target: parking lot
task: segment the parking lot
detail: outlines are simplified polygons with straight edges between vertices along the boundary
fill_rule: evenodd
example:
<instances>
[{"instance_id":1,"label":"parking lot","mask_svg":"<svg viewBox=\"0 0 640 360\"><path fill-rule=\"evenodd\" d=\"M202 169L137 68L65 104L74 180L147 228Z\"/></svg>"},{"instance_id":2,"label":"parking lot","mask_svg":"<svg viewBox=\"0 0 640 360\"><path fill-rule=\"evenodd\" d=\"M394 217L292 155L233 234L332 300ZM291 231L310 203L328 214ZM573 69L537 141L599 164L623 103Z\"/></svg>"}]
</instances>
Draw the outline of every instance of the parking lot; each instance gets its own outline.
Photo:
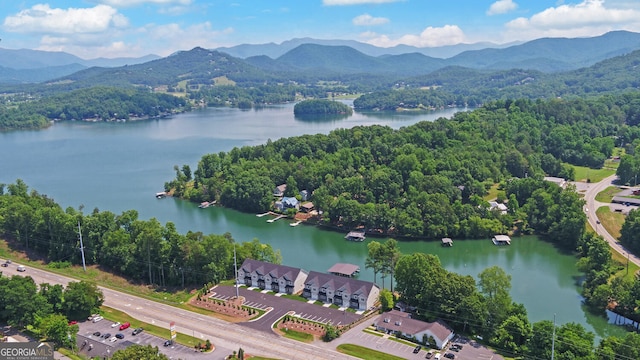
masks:
<instances>
[{"instance_id":1,"label":"parking lot","mask_svg":"<svg viewBox=\"0 0 640 360\"><path fill-rule=\"evenodd\" d=\"M276 296L272 293L264 293L250 290L245 287L239 287L240 296L245 298L245 305L264 310L271 307L273 309L255 321L240 323L240 325L249 327L256 330L271 332L273 323L290 311L295 312L296 316L308 320L324 324L332 323L334 326L350 324L360 319L362 315L357 314L353 312L336 309L323 306ZM221 300L225 300L235 296L235 288L232 286L217 286L212 291L212 298Z\"/></svg>"},{"instance_id":2,"label":"parking lot","mask_svg":"<svg viewBox=\"0 0 640 360\"><path fill-rule=\"evenodd\" d=\"M118 327L112 327L113 322L104 319L95 323L91 321L83 321L78 323L79 329L77 336L77 345L80 353L90 357L99 357L108 358L116 351L135 344L144 346L149 345L158 347L162 353L166 355L171 359L201 359L211 354L197 352L193 349L179 344L175 344L168 346L163 346L166 339L151 335L143 331L136 335L132 335L134 328L130 328L120 331ZM124 338L111 342L110 339L118 333L124 334ZM104 333L110 333L110 338L104 338ZM93 334L99 332L99 337ZM167 328L167 337L170 331Z\"/></svg>"}]
</instances>

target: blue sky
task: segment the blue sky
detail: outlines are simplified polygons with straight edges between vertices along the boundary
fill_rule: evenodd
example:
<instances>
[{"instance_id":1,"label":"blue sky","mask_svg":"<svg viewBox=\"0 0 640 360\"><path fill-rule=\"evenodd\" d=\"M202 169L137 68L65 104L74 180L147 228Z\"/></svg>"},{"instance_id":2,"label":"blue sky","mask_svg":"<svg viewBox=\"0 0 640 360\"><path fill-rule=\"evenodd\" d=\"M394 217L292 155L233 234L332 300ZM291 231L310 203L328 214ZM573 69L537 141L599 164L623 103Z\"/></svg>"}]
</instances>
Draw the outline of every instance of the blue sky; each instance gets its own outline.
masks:
<instances>
[{"instance_id":1,"label":"blue sky","mask_svg":"<svg viewBox=\"0 0 640 360\"><path fill-rule=\"evenodd\" d=\"M575 37L596 36L612 30L625 30L640 32L640 0L314 0L235 0L230 1L196 0L3 0L0 9L0 47L11 49L26 48L53 51L65 51L84 58L135 56L154 54L165 56L179 50L187 50L197 46L212 48L242 44L280 43L293 38L308 37L319 39L355 40L383 47L401 44L425 47L481 42L505 43L530 40L542 37Z\"/></svg>"}]
</instances>

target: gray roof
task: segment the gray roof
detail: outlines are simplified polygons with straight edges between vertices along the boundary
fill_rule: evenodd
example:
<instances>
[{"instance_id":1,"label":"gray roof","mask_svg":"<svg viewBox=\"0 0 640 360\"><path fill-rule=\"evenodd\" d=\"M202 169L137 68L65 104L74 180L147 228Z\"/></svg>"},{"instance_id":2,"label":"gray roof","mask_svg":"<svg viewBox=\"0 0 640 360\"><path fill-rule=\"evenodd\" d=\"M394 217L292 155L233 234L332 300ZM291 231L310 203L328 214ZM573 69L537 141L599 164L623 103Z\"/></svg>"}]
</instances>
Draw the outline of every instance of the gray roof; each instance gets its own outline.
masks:
<instances>
[{"instance_id":1,"label":"gray roof","mask_svg":"<svg viewBox=\"0 0 640 360\"><path fill-rule=\"evenodd\" d=\"M359 268L357 265L345 263L335 263L327 272L332 274L336 274L348 276L351 276L359 270Z\"/></svg>"},{"instance_id":2,"label":"gray roof","mask_svg":"<svg viewBox=\"0 0 640 360\"><path fill-rule=\"evenodd\" d=\"M333 289L336 291L342 291L347 292L352 295L361 295L369 296L373 288L374 287L378 288L378 285L371 282L340 276L312 271L310 271L304 285L315 285L321 288L325 287Z\"/></svg>"},{"instance_id":3,"label":"gray roof","mask_svg":"<svg viewBox=\"0 0 640 360\"><path fill-rule=\"evenodd\" d=\"M269 274L275 278L283 277L288 280L294 281L302 271L301 269L282 265L274 264L266 262L249 259L245 259L241 267L242 270L248 273L255 271L261 275L265 275Z\"/></svg>"},{"instance_id":4,"label":"gray roof","mask_svg":"<svg viewBox=\"0 0 640 360\"><path fill-rule=\"evenodd\" d=\"M379 318L375 325L378 327L394 331L399 331L406 334L413 335L428 330L442 342L454 331L446 325L441 319L434 322L426 322L419 320L410 318L410 314L396 310L392 310L389 312L383 313Z\"/></svg>"}]
</instances>

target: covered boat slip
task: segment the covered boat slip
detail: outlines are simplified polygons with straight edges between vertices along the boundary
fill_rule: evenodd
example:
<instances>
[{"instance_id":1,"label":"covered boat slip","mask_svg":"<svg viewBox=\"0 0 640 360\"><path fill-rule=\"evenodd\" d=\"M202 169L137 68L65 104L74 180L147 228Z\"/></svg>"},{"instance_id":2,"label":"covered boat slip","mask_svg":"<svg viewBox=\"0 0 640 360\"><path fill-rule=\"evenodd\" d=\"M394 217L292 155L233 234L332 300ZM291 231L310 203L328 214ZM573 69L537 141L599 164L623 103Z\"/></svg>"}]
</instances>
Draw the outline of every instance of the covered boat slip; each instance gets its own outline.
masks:
<instances>
[{"instance_id":1,"label":"covered boat slip","mask_svg":"<svg viewBox=\"0 0 640 360\"><path fill-rule=\"evenodd\" d=\"M337 263L330 267L327 272L334 275L349 277L353 277L358 275L361 269L357 265L345 263Z\"/></svg>"},{"instance_id":2,"label":"covered boat slip","mask_svg":"<svg viewBox=\"0 0 640 360\"><path fill-rule=\"evenodd\" d=\"M505 235L496 235L492 238L492 243L493 241L494 245L509 245L511 244L511 240L509 236Z\"/></svg>"}]
</instances>

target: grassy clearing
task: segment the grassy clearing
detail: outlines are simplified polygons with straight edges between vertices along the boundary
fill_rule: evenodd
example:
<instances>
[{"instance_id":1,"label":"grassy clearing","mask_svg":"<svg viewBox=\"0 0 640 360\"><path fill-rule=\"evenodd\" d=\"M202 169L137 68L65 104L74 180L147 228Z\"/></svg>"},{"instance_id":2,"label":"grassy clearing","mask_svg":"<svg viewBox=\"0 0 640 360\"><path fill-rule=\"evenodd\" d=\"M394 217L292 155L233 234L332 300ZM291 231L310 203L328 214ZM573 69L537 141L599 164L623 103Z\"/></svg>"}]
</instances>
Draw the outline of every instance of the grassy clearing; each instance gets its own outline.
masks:
<instances>
[{"instance_id":1,"label":"grassy clearing","mask_svg":"<svg viewBox=\"0 0 640 360\"><path fill-rule=\"evenodd\" d=\"M616 170L611 168L592 169L587 167L579 166L573 166L575 173L575 180L585 182L598 182L607 177L614 174Z\"/></svg>"},{"instance_id":2,"label":"grassy clearing","mask_svg":"<svg viewBox=\"0 0 640 360\"><path fill-rule=\"evenodd\" d=\"M636 279L635 274L640 271L640 267L632 262L628 262L627 258L622 254L617 253L619 252L612 251L612 258L615 264L614 266L617 270L615 274L616 278L621 276L626 278L626 280L633 281Z\"/></svg>"},{"instance_id":3,"label":"grassy clearing","mask_svg":"<svg viewBox=\"0 0 640 360\"><path fill-rule=\"evenodd\" d=\"M403 360L403 358L364 347L352 344L342 344L337 347L337 350L340 352L349 355L362 359L371 360Z\"/></svg>"},{"instance_id":4,"label":"grassy clearing","mask_svg":"<svg viewBox=\"0 0 640 360\"><path fill-rule=\"evenodd\" d=\"M313 342L314 338L315 337L311 334L306 333L288 329L284 329L286 330L282 331L284 337L286 337L295 340L307 343L309 343Z\"/></svg>"},{"instance_id":5,"label":"grassy clearing","mask_svg":"<svg viewBox=\"0 0 640 360\"><path fill-rule=\"evenodd\" d=\"M144 331L153 335L166 339L170 338L170 329L161 327L138 320L121 311L109 307L103 306L101 308L101 313L106 320L123 323L128 321L131 325L131 329L134 329L138 327L143 327ZM181 344L193 348L196 344L201 343L207 339L203 340L181 333L177 333L176 341Z\"/></svg>"},{"instance_id":6,"label":"grassy clearing","mask_svg":"<svg viewBox=\"0 0 640 360\"><path fill-rule=\"evenodd\" d=\"M621 213L617 212L612 212L608 206L604 206L597 209L596 213L601 223L602 224L598 225L604 227L614 238L618 239L620 236L620 231L625 220L625 216Z\"/></svg>"},{"instance_id":7,"label":"grassy clearing","mask_svg":"<svg viewBox=\"0 0 640 360\"><path fill-rule=\"evenodd\" d=\"M495 184L493 185L492 185L487 194L483 196L483 199L487 201L489 201L493 200L497 198L498 192L501 190L498 190L499 184Z\"/></svg>"},{"instance_id":8,"label":"grassy clearing","mask_svg":"<svg viewBox=\"0 0 640 360\"><path fill-rule=\"evenodd\" d=\"M611 187L608 187L604 190L596 195L595 200L601 202L607 203L611 203L613 196L620 192L620 189L614 186L609 186Z\"/></svg>"}]
</instances>

